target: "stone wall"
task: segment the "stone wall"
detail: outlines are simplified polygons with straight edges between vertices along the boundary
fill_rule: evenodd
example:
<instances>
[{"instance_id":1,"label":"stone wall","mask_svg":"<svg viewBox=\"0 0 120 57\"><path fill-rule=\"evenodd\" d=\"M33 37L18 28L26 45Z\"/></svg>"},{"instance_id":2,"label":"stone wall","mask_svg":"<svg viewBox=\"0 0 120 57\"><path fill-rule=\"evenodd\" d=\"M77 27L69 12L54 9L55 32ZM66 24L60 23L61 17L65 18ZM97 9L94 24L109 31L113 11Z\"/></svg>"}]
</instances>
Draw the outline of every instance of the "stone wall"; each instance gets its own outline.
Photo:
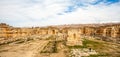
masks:
<instances>
[{"instance_id":1,"label":"stone wall","mask_svg":"<svg viewBox=\"0 0 120 57\"><path fill-rule=\"evenodd\" d=\"M4 23L1 23L0 26L0 38L5 38L3 37L8 38L12 37L12 27Z\"/></svg>"},{"instance_id":2,"label":"stone wall","mask_svg":"<svg viewBox=\"0 0 120 57\"><path fill-rule=\"evenodd\" d=\"M62 35L66 37L63 38L66 38L68 46L69 45L82 45L81 37L82 38L84 36L89 36L100 37L102 39L111 39L111 40L113 39L118 42L120 41L120 24L108 25L91 26L87 26L75 27L66 27L62 28L52 27L39 27L23 28L13 27L8 25L4 23L1 23L0 26L0 38L6 38L4 39L13 38L25 36L36 35L53 35L64 34Z\"/></svg>"}]
</instances>

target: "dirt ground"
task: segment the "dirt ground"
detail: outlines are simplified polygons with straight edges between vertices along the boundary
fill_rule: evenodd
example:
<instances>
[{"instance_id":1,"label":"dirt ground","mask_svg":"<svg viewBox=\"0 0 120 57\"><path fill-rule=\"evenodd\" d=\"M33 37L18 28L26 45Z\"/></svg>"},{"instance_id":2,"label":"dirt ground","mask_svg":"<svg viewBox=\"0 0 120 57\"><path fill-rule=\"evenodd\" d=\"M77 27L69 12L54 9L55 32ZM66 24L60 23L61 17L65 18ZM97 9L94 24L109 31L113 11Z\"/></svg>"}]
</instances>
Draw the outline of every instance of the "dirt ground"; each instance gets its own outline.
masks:
<instances>
[{"instance_id":1,"label":"dirt ground","mask_svg":"<svg viewBox=\"0 0 120 57\"><path fill-rule=\"evenodd\" d=\"M34 57L38 52L44 48L44 47L48 42L49 41L41 40L31 40L33 41L29 41L24 43L15 44L13 43L0 46L0 57Z\"/></svg>"},{"instance_id":2,"label":"dirt ground","mask_svg":"<svg viewBox=\"0 0 120 57\"><path fill-rule=\"evenodd\" d=\"M65 52L66 48L67 47L63 46L62 42L58 42L60 43L57 43L57 52L53 53L39 53L34 57L66 57L66 53Z\"/></svg>"}]
</instances>

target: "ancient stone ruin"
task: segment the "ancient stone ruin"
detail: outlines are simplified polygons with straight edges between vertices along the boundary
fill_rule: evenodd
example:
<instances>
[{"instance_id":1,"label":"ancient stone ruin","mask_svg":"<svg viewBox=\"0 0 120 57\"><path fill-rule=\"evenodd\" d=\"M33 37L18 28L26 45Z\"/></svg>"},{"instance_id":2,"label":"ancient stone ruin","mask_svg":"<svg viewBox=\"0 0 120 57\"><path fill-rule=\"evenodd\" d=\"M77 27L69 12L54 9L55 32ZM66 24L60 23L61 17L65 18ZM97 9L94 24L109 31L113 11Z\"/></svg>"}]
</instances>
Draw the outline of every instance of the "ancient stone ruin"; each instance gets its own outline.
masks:
<instances>
[{"instance_id":1,"label":"ancient stone ruin","mask_svg":"<svg viewBox=\"0 0 120 57\"><path fill-rule=\"evenodd\" d=\"M78 45L82 45L82 43L81 38L85 38L83 36L95 37L102 40L106 41L110 41L118 43L120 43L120 23L106 24L87 24L83 25L71 26L69 25L61 27L62 26L57 26L41 27L31 27L27 28L21 27L15 27L9 26L9 25L4 23L0 23L0 41L9 39L13 39L13 40L17 38L17 37L21 37L33 35L58 35L62 34L63 38L67 41L67 45L73 45L71 46Z\"/></svg>"}]
</instances>

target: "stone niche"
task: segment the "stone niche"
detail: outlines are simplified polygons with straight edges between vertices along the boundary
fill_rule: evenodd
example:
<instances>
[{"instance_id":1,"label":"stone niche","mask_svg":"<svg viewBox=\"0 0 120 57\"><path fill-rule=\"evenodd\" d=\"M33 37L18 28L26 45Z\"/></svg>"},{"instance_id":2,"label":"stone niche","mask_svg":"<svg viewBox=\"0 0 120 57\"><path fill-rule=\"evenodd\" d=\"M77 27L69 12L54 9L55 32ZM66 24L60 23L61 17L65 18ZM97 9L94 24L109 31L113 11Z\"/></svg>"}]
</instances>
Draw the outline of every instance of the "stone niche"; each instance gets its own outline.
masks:
<instances>
[{"instance_id":1,"label":"stone niche","mask_svg":"<svg viewBox=\"0 0 120 57\"><path fill-rule=\"evenodd\" d=\"M82 45L82 42L80 36L79 29L71 28L72 29L68 29L68 33L67 36L68 34L67 41L67 45L71 46L78 45Z\"/></svg>"},{"instance_id":2,"label":"stone niche","mask_svg":"<svg viewBox=\"0 0 120 57\"><path fill-rule=\"evenodd\" d=\"M120 38L120 27L118 27L114 26L113 28L112 26L111 37L116 38Z\"/></svg>"}]
</instances>

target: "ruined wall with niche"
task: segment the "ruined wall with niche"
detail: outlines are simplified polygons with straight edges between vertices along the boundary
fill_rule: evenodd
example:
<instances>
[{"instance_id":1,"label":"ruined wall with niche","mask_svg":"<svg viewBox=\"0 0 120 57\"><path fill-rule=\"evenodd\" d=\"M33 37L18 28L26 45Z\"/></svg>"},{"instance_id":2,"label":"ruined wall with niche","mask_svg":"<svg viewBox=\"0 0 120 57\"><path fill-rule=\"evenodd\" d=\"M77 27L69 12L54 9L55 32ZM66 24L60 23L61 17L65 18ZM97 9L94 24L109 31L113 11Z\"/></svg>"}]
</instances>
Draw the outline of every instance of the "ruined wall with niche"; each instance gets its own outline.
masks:
<instances>
[{"instance_id":1,"label":"ruined wall with niche","mask_svg":"<svg viewBox=\"0 0 120 57\"><path fill-rule=\"evenodd\" d=\"M70 46L77 45L82 45L82 42L80 36L81 33L79 32L80 30L76 28L70 28L69 30L68 28L68 32L67 36L68 34L67 39L67 45L72 45Z\"/></svg>"}]
</instances>

